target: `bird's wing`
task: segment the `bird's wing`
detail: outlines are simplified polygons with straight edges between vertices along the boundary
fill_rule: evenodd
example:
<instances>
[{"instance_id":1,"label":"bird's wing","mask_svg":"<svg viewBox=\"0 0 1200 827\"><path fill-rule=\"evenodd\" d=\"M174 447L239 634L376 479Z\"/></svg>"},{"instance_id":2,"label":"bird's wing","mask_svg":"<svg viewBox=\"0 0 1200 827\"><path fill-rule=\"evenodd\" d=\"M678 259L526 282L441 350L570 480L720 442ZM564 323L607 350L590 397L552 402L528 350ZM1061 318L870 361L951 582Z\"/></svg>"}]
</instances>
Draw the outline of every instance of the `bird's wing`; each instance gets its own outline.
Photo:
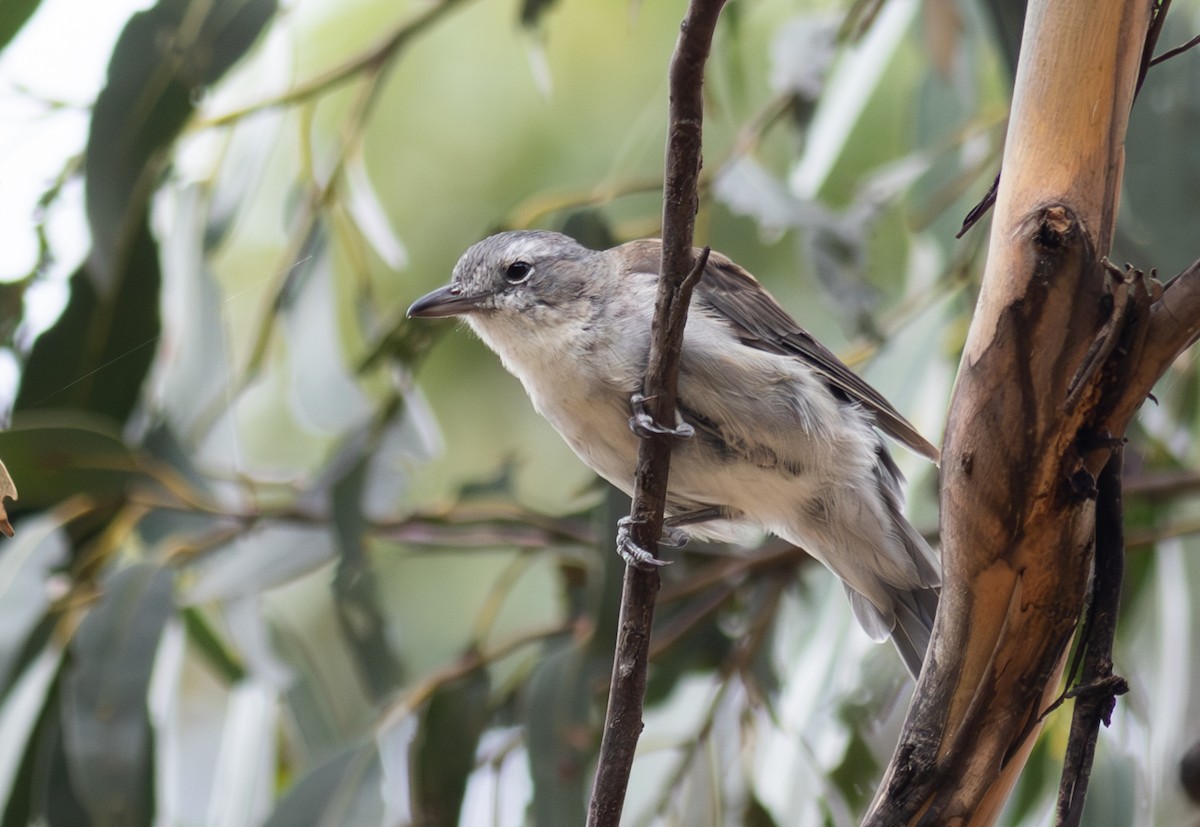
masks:
<instances>
[{"instance_id":1,"label":"bird's wing","mask_svg":"<svg viewBox=\"0 0 1200 827\"><path fill-rule=\"evenodd\" d=\"M712 252L695 294L695 299L726 320L745 345L769 352L799 358L808 364L834 388L873 413L880 428L898 441L936 463L939 459L939 450L919 434L915 428L877 391L849 369L841 360L800 326L775 300L750 273L723 255ZM660 265L660 241L642 240L625 245L624 250L637 271L657 273Z\"/></svg>"}]
</instances>

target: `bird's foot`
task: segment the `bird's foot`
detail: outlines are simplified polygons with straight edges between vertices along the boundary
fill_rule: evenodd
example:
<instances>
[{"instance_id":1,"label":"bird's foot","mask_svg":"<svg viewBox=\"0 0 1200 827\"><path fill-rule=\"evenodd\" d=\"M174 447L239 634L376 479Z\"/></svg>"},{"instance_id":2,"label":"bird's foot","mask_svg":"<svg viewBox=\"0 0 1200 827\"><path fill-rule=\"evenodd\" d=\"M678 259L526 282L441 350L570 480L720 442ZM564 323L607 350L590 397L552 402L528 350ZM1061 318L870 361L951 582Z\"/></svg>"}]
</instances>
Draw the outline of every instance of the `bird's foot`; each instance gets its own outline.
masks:
<instances>
[{"instance_id":1,"label":"bird's foot","mask_svg":"<svg viewBox=\"0 0 1200 827\"><path fill-rule=\"evenodd\" d=\"M629 426L633 433L642 438L648 438L653 434L663 434L685 439L694 436L695 430L690 424L681 421L674 427L667 427L658 423L646 409L647 398L641 394L633 394L630 399L632 415L629 420Z\"/></svg>"},{"instance_id":2,"label":"bird's foot","mask_svg":"<svg viewBox=\"0 0 1200 827\"><path fill-rule=\"evenodd\" d=\"M618 520L616 545L618 553L627 564L645 571L651 571L670 564L670 562L657 558L650 552L635 543L631 536L631 527L636 521L628 515ZM677 534L683 534L677 529L670 529L672 542L677 539Z\"/></svg>"}]
</instances>

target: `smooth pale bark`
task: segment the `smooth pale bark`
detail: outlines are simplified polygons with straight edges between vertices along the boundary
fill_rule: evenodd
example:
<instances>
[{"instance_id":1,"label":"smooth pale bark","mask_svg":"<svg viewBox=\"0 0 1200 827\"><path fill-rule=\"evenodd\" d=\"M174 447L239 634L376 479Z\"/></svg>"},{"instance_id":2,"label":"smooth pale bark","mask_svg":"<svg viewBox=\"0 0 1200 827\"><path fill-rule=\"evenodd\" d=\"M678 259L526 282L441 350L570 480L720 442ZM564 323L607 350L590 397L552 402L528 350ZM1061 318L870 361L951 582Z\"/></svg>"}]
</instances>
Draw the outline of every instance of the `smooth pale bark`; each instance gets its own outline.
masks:
<instances>
[{"instance_id":1,"label":"smooth pale bark","mask_svg":"<svg viewBox=\"0 0 1200 827\"><path fill-rule=\"evenodd\" d=\"M1095 479L1153 382L1196 336L1200 293L1196 267L1164 292L1135 273L1119 279L1101 264L1112 237L1123 165L1123 143L1153 3L1149 0L1030 0L984 280L951 405L942 463L941 518L945 585L930 651L899 745L864 824L992 824L1024 763L1059 681L1067 651L1084 603L1093 554Z\"/></svg>"}]
</instances>

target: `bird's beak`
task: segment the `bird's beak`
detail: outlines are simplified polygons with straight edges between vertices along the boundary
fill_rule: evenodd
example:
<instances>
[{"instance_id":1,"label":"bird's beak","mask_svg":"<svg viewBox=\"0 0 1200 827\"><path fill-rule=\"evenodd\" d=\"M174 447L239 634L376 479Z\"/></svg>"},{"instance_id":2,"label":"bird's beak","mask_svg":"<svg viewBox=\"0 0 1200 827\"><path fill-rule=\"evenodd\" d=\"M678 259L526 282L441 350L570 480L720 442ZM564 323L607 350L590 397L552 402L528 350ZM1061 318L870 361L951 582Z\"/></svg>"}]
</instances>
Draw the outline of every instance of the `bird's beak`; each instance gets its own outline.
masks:
<instances>
[{"instance_id":1,"label":"bird's beak","mask_svg":"<svg viewBox=\"0 0 1200 827\"><path fill-rule=\"evenodd\" d=\"M410 306L407 312L408 317L424 317L428 318L453 316L467 314L478 307L482 297L463 294L457 285L446 285L420 298Z\"/></svg>"}]
</instances>

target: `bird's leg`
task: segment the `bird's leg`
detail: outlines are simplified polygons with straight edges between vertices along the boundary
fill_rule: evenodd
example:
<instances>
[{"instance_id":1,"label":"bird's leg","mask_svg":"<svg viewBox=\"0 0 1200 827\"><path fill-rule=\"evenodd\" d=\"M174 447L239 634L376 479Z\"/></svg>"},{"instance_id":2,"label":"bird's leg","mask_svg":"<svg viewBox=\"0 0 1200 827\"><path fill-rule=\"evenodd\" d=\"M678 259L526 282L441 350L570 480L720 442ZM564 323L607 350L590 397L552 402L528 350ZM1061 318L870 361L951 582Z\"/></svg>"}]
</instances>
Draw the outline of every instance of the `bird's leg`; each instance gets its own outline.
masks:
<instances>
[{"instance_id":1,"label":"bird's leg","mask_svg":"<svg viewBox=\"0 0 1200 827\"><path fill-rule=\"evenodd\" d=\"M682 531L682 527L689 526L729 517L729 513L722 507L712 506L668 517L664 520L663 533L660 543L672 548L681 548L687 544L689 538L686 532Z\"/></svg>"},{"instance_id":2,"label":"bird's leg","mask_svg":"<svg viewBox=\"0 0 1200 827\"><path fill-rule=\"evenodd\" d=\"M691 438L695 432L693 427L680 419L677 425L672 428L667 427L656 422L653 417L646 409L647 398L638 392L631 396L630 401L632 415L629 420L629 426L633 433L642 438L647 438L652 434L664 434L674 436L678 438Z\"/></svg>"},{"instance_id":3,"label":"bird's leg","mask_svg":"<svg viewBox=\"0 0 1200 827\"><path fill-rule=\"evenodd\" d=\"M682 548L688 541L688 535L682 530L683 526L693 525L728 516L721 507L709 507L664 519L662 535L658 543L671 548ZM631 526L636 522L631 516L625 516L618 521L617 544L618 553L628 564L648 570L667 565L671 561L665 561L655 557L652 553L634 543L631 536Z\"/></svg>"},{"instance_id":4,"label":"bird's leg","mask_svg":"<svg viewBox=\"0 0 1200 827\"><path fill-rule=\"evenodd\" d=\"M662 560L654 556L654 554L635 543L631 536L631 527L637 522L632 516L624 516L618 520L616 544L618 553L627 564L647 571L670 564L670 561Z\"/></svg>"}]
</instances>

